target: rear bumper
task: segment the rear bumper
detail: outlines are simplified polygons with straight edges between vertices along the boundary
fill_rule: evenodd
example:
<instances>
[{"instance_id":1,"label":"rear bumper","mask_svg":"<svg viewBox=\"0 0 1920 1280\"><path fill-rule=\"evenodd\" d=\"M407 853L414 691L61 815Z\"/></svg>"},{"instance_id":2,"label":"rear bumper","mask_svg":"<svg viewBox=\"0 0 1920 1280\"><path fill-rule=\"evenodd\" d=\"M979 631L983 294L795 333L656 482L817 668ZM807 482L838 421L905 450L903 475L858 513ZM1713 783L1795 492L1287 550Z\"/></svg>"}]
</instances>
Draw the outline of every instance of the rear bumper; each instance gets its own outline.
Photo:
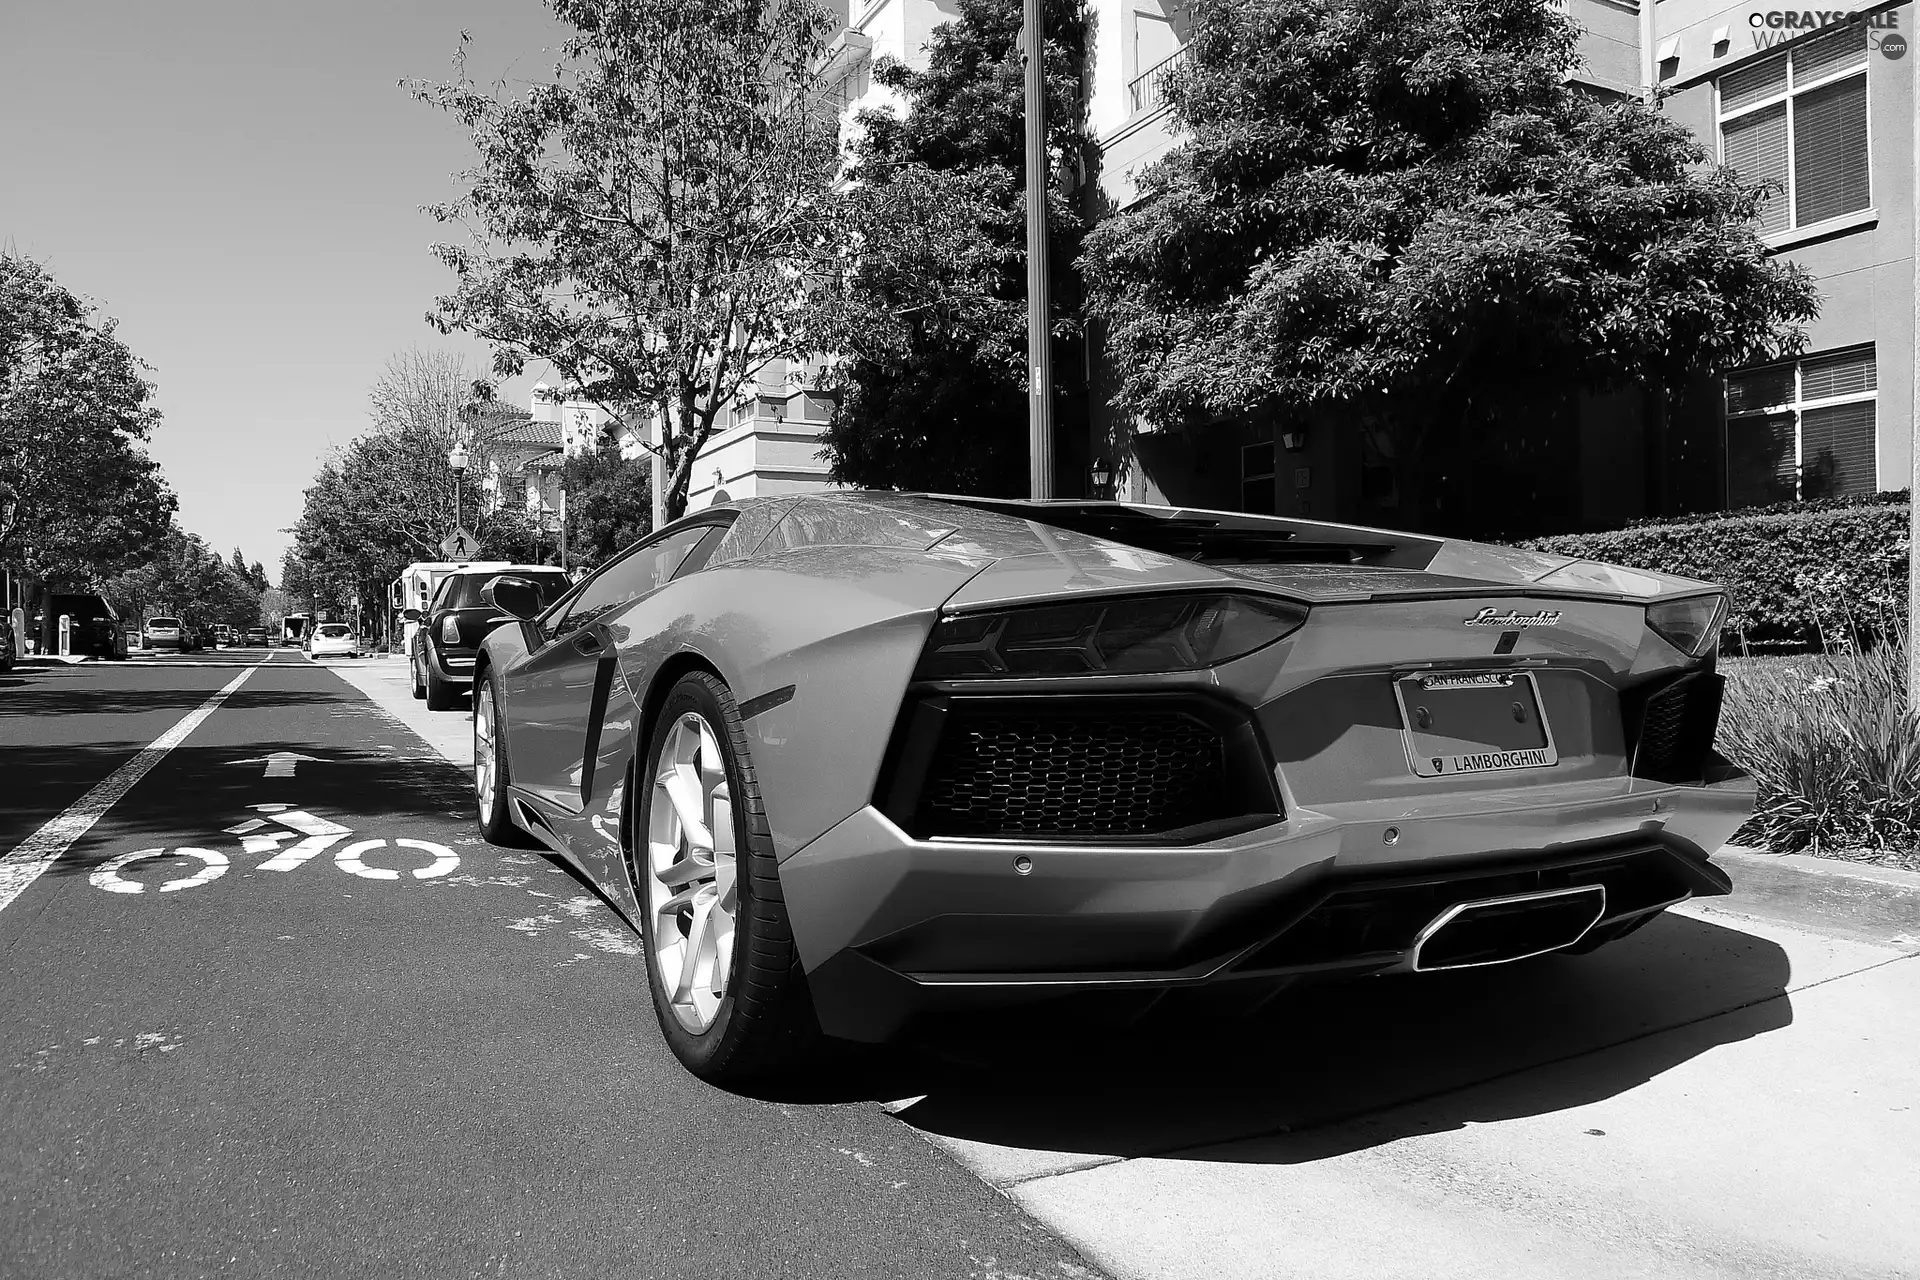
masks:
<instances>
[{"instance_id":1,"label":"rear bumper","mask_svg":"<svg viewBox=\"0 0 1920 1280\"><path fill-rule=\"evenodd\" d=\"M824 1030L869 1042L898 1034L924 1015L1095 991L1153 992L1254 979L1270 982L1412 969L1422 929L1458 903L1585 884L1605 884L1607 903L1580 941L1583 946L1619 937L1687 897L1726 893L1731 881L1708 860L1752 811L1753 783L1731 771L1714 785L1676 786L1619 778L1453 798L1410 812L1405 804L1372 802L1295 812L1282 822L1203 844L1163 848L912 839L871 806L846 819L782 864L781 879L793 930Z\"/></svg>"},{"instance_id":2,"label":"rear bumper","mask_svg":"<svg viewBox=\"0 0 1920 1280\"><path fill-rule=\"evenodd\" d=\"M430 673L440 680L464 685L471 682L477 654L472 651L451 654L444 652L438 644L429 641L424 644L427 666Z\"/></svg>"}]
</instances>

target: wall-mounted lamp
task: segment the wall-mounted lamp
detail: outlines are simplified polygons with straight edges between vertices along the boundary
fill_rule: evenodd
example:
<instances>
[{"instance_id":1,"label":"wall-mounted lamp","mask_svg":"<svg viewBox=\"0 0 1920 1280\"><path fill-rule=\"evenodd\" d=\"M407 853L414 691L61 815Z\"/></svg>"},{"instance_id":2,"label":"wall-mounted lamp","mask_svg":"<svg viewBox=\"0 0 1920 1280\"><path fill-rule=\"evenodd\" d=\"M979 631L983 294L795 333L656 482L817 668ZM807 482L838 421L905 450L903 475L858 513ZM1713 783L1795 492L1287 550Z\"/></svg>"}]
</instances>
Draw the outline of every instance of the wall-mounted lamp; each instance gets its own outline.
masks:
<instances>
[{"instance_id":1,"label":"wall-mounted lamp","mask_svg":"<svg viewBox=\"0 0 1920 1280\"><path fill-rule=\"evenodd\" d=\"M1102 457L1095 460L1090 469L1090 478L1092 486L1092 496L1098 498L1103 496L1112 476L1112 471L1106 459Z\"/></svg>"},{"instance_id":2,"label":"wall-mounted lamp","mask_svg":"<svg viewBox=\"0 0 1920 1280\"><path fill-rule=\"evenodd\" d=\"M1285 450L1298 452L1305 448L1307 441L1307 433L1303 430L1291 430L1282 433L1281 438Z\"/></svg>"}]
</instances>

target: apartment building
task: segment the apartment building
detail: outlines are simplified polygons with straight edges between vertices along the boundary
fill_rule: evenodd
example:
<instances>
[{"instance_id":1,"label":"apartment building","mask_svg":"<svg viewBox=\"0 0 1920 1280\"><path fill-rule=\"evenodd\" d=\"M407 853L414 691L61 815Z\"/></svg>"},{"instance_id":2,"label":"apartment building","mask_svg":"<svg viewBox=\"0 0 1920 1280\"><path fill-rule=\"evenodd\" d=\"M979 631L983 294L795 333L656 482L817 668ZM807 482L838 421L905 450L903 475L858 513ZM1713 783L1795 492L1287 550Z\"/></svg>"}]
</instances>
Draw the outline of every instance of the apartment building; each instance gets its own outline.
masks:
<instances>
[{"instance_id":1,"label":"apartment building","mask_svg":"<svg viewBox=\"0 0 1920 1280\"><path fill-rule=\"evenodd\" d=\"M1557 0L1585 32L1575 81L1597 95L1640 95L1653 85L1666 92L1665 112L1691 129L1714 158L1786 186L1765 212L1766 243L1814 275L1824 302L1802 359L1760 368L1731 370L1661 413L1638 394L1571 398L1496 464L1488 487L1518 501L1520 532L1613 527L1638 517L1904 488L1910 474L1913 427L1914 68L1911 3L1874 6L1851 18L1719 0ZM1253 422L1227 420L1195 430L1138 434L1119 482L1120 497L1396 524L1391 485L1379 481L1378 446L1349 424L1291 431ZM1179 0L1090 0L1096 15L1090 114L1099 160L1091 208L1119 211L1138 202L1141 171L1178 142L1161 89L1188 40L1188 7ZM1115 379L1096 354L1092 364L1096 449L1116 450L1131 434L1103 405Z\"/></svg>"}]
</instances>

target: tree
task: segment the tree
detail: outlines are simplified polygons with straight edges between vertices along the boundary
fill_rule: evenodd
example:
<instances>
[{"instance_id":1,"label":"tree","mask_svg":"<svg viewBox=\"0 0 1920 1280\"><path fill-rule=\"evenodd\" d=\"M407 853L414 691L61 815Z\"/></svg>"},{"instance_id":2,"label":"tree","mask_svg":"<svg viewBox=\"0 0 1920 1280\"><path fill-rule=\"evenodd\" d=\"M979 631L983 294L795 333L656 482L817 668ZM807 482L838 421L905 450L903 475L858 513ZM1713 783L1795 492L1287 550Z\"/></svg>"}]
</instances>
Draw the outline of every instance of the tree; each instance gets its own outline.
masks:
<instances>
[{"instance_id":1,"label":"tree","mask_svg":"<svg viewBox=\"0 0 1920 1280\"><path fill-rule=\"evenodd\" d=\"M249 579L258 591L264 592L272 588L267 576L262 563L256 559L252 564L248 572Z\"/></svg>"},{"instance_id":2,"label":"tree","mask_svg":"<svg viewBox=\"0 0 1920 1280\"><path fill-rule=\"evenodd\" d=\"M1024 496L1029 484L1023 61L1017 44L1022 12L1018 0L961 0L959 18L934 30L924 72L883 61L874 78L900 94L905 112L867 111L860 116L841 216L851 261L831 336L842 400L822 440L834 480L857 485ZM1045 11L1049 143L1055 168L1075 172L1087 146L1083 83L1089 22L1083 0L1047 0ZM1049 253L1056 369L1079 369L1084 307L1076 262L1086 226L1073 200L1049 190ZM1057 431L1064 441L1085 437L1085 396L1077 390L1056 406Z\"/></svg>"},{"instance_id":3,"label":"tree","mask_svg":"<svg viewBox=\"0 0 1920 1280\"><path fill-rule=\"evenodd\" d=\"M472 136L478 165L460 177L466 193L431 213L466 230L468 243L435 245L435 252L459 277L454 293L438 299L430 323L476 334L492 344L496 375L517 375L529 360L545 360L568 382L569 393L598 405L661 456L668 478L663 497L670 517L683 512L694 458L713 431L717 415L770 360L806 355L807 284L826 253L827 203L838 162L837 121L818 96L815 71L832 19L811 0L548 0L555 15L575 28L552 83L534 84L518 99L500 98L469 81L461 61L450 84L413 83L416 97L453 115ZM657 449L647 431L651 422L662 432Z\"/></svg>"},{"instance_id":4,"label":"tree","mask_svg":"<svg viewBox=\"0 0 1920 1280\"><path fill-rule=\"evenodd\" d=\"M603 442L596 450L568 457L561 475L567 497L569 562L594 567L638 540L651 531L651 464L645 457L626 458L612 442Z\"/></svg>"},{"instance_id":5,"label":"tree","mask_svg":"<svg viewBox=\"0 0 1920 1280\"><path fill-rule=\"evenodd\" d=\"M1408 522L1430 522L1486 440L1549 411L1571 393L1640 386L1674 399L1701 376L1796 349L1817 302L1806 272L1770 255L1753 230L1766 190L1719 166L1654 103L1603 101L1567 81L1578 30L1550 6L1525 0L1195 0L1188 56L1165 90L1186 140L1144 174L1145 202L1091 232L1085 254L1091 311L1107 323L1109 356L1123 377L1115 405L1163 426L1235 414L1369 432L1393 458Z\"/></svg>"},{"instance_id":6,"label":"tree","mask_svg":"<svg viewBox=\"0 0 1920 1280\"><path fill-rule=\"evenodd\" d=\"M116 336L114 320L98 318L94 308L65 289L40 265L10 253L0 253L0 478L18 497L11 517L0 523L0 563L16 563L40 587L88 586L140 560L167 531L177 502L143 447L159 420L142 364Z\"/></svg>"},{"instance_id":7,"label":"tree","mask_svg":"<svg viewBox=\"0 0 1920 1280\"><path fill-rule=\"evenodd\" d=\"M146 562L109 579L103 592L129 622L140 622L157 612L178 616L189 625L204 631L217 623L240 628L258 624L261 597L247 577L195 535L181 530L175 525L154 546Z\"/></svg>"}]
</instances>

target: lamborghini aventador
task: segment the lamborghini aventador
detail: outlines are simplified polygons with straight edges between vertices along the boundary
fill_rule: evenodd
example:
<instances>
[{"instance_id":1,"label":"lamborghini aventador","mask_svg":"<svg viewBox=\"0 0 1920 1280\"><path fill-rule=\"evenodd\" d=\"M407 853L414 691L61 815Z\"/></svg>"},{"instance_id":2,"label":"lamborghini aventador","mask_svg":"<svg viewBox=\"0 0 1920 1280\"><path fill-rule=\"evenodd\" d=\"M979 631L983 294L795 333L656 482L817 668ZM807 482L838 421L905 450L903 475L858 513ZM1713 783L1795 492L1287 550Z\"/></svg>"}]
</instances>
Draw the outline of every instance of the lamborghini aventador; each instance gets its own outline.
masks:
<instances>
[{"instance_id":1,"label":"lamborghini aventador","mask_svg":"<svg viewBox=\"0 0 1920 1280\"><path fill-rule=\"evenodd\" d=\"M475 790L482 833L494 843L546 845L599 887L644 935L644 971L666 1041L689 1070L722 1083L779 1071L822 1037L877 1043L953 1011L1116 991L1176 1000L1183 988L1262 990L1293 981L1458 969L1594 948L1634 931L1677 902L1731 888L1710 857L1750 813L1753 783L1712 749L1723 683L1714 669L1725 596L1710 584L1523 550L1301 520L1107 502L1041 502L851 491L720 504L665 527L545 606L535 585L500 577L487 593L514 620L487 637L474 669Z\"/></svg>"}]
</instances>

